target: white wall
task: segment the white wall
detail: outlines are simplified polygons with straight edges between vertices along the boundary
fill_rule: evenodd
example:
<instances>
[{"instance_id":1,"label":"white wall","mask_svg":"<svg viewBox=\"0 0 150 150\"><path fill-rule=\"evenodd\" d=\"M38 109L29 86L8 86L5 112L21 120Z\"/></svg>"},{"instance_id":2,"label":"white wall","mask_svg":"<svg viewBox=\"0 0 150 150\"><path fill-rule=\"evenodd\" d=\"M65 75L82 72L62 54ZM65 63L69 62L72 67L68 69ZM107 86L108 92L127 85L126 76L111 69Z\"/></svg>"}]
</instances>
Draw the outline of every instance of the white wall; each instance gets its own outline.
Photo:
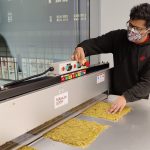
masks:
<instances>
[{"instance_id":1,"label":"white wall","mask_svg":"<svg viewBox=\"0 0 150 150\"><path fill-rule=\"evenodd\" d=\"M112 30L126 28L126 23L129 19L129 17L130 11L132 7L141 3L150 3L150 0L100 0L100 32L99 34L103 34Z\"/></svg>"}]
</instances>

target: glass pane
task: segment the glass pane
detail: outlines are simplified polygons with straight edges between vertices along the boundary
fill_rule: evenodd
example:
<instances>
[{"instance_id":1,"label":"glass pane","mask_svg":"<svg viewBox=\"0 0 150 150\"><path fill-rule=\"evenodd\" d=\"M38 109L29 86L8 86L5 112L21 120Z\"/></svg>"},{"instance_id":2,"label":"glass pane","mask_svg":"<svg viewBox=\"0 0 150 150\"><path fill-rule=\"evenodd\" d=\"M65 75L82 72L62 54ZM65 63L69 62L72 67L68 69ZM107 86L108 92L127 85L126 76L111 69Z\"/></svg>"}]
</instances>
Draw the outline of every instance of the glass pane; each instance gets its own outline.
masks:
<instances>
[{"instance_id":1,"label":"glass pane","mask_svg":"<svg viewBox=\"0 0 150 150\"><path fill-rule=\"evenodd\" d=\"M8 82L11 82L15 80L19 80L33 75L38 74L44 71L49 67L52 62L60 61L70 59L72 53L77 44L85 39L89 38L89 0L0 0L0 64L0 84L2 85Z\"/></svg>"}]
</instances>

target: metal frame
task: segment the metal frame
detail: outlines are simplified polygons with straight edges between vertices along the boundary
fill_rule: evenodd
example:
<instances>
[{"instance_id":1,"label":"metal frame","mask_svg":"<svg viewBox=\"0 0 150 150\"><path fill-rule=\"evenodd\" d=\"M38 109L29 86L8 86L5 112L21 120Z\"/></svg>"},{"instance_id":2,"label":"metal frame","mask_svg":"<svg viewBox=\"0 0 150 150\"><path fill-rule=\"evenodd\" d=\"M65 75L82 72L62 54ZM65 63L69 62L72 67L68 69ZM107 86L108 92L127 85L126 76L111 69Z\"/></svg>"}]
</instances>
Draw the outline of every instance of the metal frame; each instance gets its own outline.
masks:
<instances>
[{"instance_id":1,"label":"metal frame","mask_svg":"<svg viewBox=\"0 0 150 150\"><path fill-rule=\"evenodd\" d=\"M105 69L106 70L103 70L88 74L79 78L72 80L59 84L58 84L38 90L33 92L16 97L3 102L0 105L0 116L1 120L0 137L1 141L0 145L4 144L6 142L16 138L17 137L29 131L54 118L75 107L100 94L108 90L109 88L109 78L108 74L109 70ZM67 92L68 92L68 104L65 105L56 109L54 106L54 98L56 95ZM97 85L97 76L103 72L104 74L105 72L105 80Z\"/></svg>"}]
</instances>

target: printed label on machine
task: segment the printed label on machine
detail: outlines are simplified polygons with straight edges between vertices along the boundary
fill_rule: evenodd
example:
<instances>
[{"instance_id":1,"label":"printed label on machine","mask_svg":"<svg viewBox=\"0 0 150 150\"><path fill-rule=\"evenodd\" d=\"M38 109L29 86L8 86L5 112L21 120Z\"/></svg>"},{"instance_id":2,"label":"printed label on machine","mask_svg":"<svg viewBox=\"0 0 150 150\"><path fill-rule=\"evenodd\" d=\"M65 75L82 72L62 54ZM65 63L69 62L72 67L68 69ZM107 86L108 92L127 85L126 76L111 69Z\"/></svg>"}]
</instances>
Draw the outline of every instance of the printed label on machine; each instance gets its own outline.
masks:
<instances>
[{"instance_id":1,"label":"printed label on machine","mask_svg":"<svg viewBox=\"0 0 150 150\"><path fill-rule=\"evenodd\" d=\"M105 81L105 73L100 73L97 77L97 84L101 83L101 82Z\"/></svg>"},{"instance_id":2,"label":"printed label on machine","mask_svg":"<svg viewBox=\"0 0 150 150\"><path fill-rule=\"evenodd\" d=\"M54 105L55 109L56 109L65 105L68 104L68 92L66 92L55 96L54 99Z\"/></svg>"}]
</instances>

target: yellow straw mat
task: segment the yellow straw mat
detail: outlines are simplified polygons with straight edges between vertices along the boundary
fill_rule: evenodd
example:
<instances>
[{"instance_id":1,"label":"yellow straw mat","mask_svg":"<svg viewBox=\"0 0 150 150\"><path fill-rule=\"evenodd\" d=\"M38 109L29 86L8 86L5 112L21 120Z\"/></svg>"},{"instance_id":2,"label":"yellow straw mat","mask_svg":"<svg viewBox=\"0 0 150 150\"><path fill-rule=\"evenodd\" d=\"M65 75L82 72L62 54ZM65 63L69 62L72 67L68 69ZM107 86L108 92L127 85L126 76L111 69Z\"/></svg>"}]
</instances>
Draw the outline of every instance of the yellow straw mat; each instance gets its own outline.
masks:
<instances>
[{"instance_id":1,"label":"yellow straw mat","mask_svg":"<svg viewBox=\"0 0 150 150\"><path fill-rule=\"evenodd\" d=\"M24 147L17 149L20 150L36 150L36 149L29 146L24 146Z\"/></svg>"},{"instance_id":2,"label":"yellow straw mat","mask_svg":"<svg viewBox=\"0 0 150 150\"><path fill-rule=\"evenodd\" d=\"M123 117L125 115L131 111L131 108L127 106L120 112L118 112L114 114L108 113L109 108L110 110L111 104L112 103L103 102L99 102L97 103L83 112L82 114L88 116L99 118L101 118L112 121L117 121Z\"/></svg>"},{"instance_id":3,"label":"yellow straw mat","mask_svg":"<svg viewBox=\"0 0 150 150\"><path fill-rule=\"evenodd\" d=\"M95 140L101 132L105 130L108 126L104 125L101 125L95 122L91 122L83 120L75 119L71 119L63 124L51 130L51 131L44 135L45 138L49 138L55 141L58 141L69 145L76 146L83 148L87 147L87 146Z\"/></svg>"}]
</instances>

